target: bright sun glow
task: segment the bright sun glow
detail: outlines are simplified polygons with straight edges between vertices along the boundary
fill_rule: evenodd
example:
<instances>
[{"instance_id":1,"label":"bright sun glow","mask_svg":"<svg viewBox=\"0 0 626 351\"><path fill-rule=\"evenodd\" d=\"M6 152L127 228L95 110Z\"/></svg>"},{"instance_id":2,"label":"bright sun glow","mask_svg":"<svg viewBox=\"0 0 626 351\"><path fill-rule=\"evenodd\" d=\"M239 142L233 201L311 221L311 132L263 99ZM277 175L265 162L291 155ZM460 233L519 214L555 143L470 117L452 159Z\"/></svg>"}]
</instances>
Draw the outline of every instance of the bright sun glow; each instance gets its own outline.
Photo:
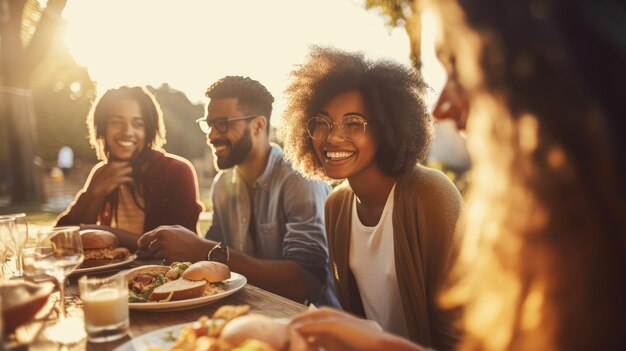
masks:
<instances>
[{"instance_id":1,"label":"bright sun glow","mask_svg":"<svg viewBox=\"0 0 626 351\"><path fill-rule=\"evenodd\" d=\"M375 11L366 11L361 0L265 0L212 1L202 0L82 0L68 2L64 15L68 23L65 41L78 63L87 67L100 93L109 88L124 84L150 85L159 86L166 81L171 87L185 92L192 102L205 102L204 93L209 84L226 75L248 75L266 85L276 98L275 110L278 117L284 106L281 96L287 84L288 76L294 65L303 61L311 45L330 45L349 51L362 51L370 58L390 58L409 65L409 40L404 28L392 29L384 25L384 18Z\"/></svg>"}]
</instances>

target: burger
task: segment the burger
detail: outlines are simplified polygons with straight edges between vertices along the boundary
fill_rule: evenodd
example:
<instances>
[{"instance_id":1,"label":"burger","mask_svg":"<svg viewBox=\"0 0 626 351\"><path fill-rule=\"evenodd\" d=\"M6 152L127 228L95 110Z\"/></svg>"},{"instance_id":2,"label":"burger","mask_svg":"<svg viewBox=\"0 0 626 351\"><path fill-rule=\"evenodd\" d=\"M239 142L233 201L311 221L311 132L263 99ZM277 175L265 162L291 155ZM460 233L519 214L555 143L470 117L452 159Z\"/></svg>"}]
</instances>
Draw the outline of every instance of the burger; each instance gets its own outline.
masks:
<instances>
[{"instance_id":1,"label":"burger","mask_svg":"<svg viewBox=\"0 0 626 351\"><path fill-rule=\"evenodd\" d=\"M88 268L101 266L123 261L131 255L128 249L124 247L119 247L119 239L113 233L103 230L85 230L81 232L81 238L84 254L84 260L79 268Z\"/></svg>"}]
</instances>

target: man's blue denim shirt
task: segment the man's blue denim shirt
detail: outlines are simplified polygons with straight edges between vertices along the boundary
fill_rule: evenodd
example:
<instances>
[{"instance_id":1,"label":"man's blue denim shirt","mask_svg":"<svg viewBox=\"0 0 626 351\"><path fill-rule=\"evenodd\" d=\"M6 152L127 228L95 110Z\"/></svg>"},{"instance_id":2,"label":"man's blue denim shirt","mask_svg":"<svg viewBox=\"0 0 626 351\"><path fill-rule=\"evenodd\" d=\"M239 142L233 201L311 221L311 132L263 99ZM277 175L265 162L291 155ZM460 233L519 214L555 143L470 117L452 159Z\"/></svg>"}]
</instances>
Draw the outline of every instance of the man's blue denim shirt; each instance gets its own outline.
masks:
<instances>
[{"instance_id":1,"label":"man's blue denim shirt","mask_svg":"<svg viewBox=\"0 0 626 351\"><path fill-rule=\"evenodd\" d=\"M250 237L249 226L251 211L248 190L237 166L219 173L215 178L212 189L213 213L213 223L206 235L206 239L223 242L230 248L241 251L259 258L292 260L298 263L302 269L309 295L309 302L319 305L339 306L334 290L334 285L330 269L328 249L324 223L324 203L331 189L327 183L308 180L296 172L286 160L279 146L272 144L268 161L265 169L254 184L254 219L256 227L256 238Z\"/></svg>"}]
</instances>

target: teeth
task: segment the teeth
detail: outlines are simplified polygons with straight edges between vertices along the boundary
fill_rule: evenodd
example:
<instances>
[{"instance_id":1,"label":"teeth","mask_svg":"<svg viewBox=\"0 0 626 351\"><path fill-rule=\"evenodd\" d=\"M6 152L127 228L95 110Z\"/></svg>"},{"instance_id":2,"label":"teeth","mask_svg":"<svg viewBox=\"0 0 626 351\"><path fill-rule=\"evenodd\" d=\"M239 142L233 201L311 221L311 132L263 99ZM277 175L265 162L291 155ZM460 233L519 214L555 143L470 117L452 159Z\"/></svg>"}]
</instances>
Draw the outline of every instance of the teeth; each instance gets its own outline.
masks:
<instances>
[{"instance_id":1,"label":"teeth","mask_svg":"<svg viewBox=\"0 0 626 351\"><path fill-rule=\"evenodd\" d=\"M219 145L219 146L214 145L215 151L218 152L225 150L228 147L224 145Z\"/></svg>"},{"instance_id":2,"label":"teeth","mask_svg":"<svg viewBox=\"0 0 626 351\"><path fill-rule=\"evenodd\" d=\"M326 152L326 157L332 160L336 160L345 159L352 156L355 153L351 152Z\"/></svg>"},{"instance_id":3,"label":"teeth","mask_svg":"<svg viewBox=\"0 0 626 351\"><path fill-rule=\"evenodd\" d=\"M130 147L135 145L135 143L131 141L117 141L118 144L124 147Z\"/></svg>"}]
</instances>

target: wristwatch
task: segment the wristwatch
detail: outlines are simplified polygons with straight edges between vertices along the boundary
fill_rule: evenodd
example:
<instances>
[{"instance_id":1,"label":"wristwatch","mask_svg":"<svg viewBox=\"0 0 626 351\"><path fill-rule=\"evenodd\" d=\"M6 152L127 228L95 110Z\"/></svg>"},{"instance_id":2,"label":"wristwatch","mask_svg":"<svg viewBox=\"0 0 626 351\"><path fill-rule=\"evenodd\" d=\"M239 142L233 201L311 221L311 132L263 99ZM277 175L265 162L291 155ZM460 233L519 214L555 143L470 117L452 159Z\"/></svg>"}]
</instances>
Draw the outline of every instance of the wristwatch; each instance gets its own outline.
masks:
<instances>
[{"instance_id":1,"label":"wristwatch","mask_svg":"<svg viewBox=\"0 0 626 351\"><path fill-rule=\"evenodd\" d=\"M227 246L222 247L222 244L223 243L219 242L209 251L208 256L208 261L213 261L222 263L228 265L229 255L229 251Z\"/></svg>"}]
</instances>

